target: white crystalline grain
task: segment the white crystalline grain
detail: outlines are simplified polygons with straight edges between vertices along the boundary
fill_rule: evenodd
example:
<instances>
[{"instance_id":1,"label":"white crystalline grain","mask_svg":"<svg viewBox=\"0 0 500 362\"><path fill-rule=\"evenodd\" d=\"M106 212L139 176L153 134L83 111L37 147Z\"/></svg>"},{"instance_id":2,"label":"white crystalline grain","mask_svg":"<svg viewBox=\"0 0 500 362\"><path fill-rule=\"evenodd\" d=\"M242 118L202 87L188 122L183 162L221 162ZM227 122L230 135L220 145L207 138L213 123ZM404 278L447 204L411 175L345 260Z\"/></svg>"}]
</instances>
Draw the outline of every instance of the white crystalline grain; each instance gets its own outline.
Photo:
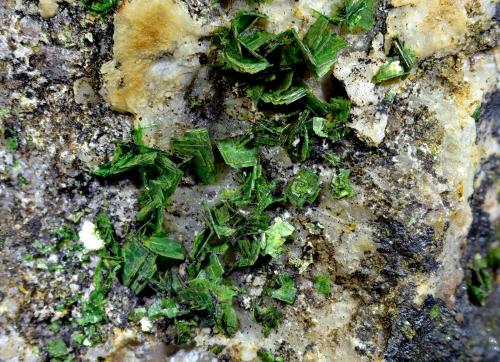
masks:
<instances>
[{"instance_id":1,"label":"white crystalline grain","mask_svg":"<svg viewBox=\"0 0 500 362\"><path fill-rule=\"evenodd\" d=\"M82 226L81 230L79 232L79 239L83 244L86 250L92 251L102 249L104 246L104 242L97 233L96 227L93 223L89 221L85 221Z\"/></svg>"},{"instance_id":2,"label":"white crystalline grain","mask_svg":"<svg viewBox=\"0 0 500 362\"><path fill-rule=\"evenodd\" d=\"M144 332L150 332L153 327L153 323L152 322L149 318L145 317L139 321L141 326L141 330Z\"/></svg>"}]
</instances>

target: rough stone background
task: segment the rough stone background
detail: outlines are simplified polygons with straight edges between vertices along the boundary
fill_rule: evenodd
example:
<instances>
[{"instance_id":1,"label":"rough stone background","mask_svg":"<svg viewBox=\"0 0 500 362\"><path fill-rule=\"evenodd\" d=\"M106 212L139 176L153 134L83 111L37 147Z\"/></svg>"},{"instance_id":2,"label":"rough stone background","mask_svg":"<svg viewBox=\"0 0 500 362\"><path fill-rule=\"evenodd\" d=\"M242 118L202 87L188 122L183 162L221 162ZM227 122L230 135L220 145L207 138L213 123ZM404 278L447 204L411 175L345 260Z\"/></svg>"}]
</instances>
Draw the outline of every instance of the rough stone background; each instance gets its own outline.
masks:
<instances>
[{"instance_id":1,"label":"rough stone background","mask_svg":"<svg viewBox=\"0 0 500 362\"><path fill-rule=\"evenodd\" d=\"M113 142L128 139L132 120L129 116L112 112L99 95L99 67L111 58L113 24L110 16L96 17L86 12L76 0L60 1L56 15L47 19L41 18L38 0L0 0L0 133L3 137L0 153L0 361L34 361L47 359L46 344L59 336L69 344L74 325L67 321L78 316L78 305L89 289L95 260L76 247L68 246L42 254L39 245L50 246L56 241L51 231L66 223L77 229L83 220L92 220L104 205L111 212L119 233L123 234L128 223L134 220L137 187L129 182L107 183L94 180L88 173L88 165L96 164L113 152ZM458 289L456 306L450 310L440 301L428 299L420 311L410 305L402 308L392 321L392 333L386 347L385 358L394 361L426 360L430 361L459 360L495 361L499 358L500 314L500 291L499 286L483 307L471 305L463 283ZM71 352L80 360L95 360L104 349L111 360L119 361L131 354L140 360L170 355L176 350L169 345L168 332L156 331L156 335L146 335L128 321L127 316L140 301L125 288L117 284L112 289L107 308L110 321L104 332L114 332L114 340L101 348L71 347ZM499 225L493 225L484 207L491 189L500 177L500 158L493 156L484 163L471 204L474 210L474 220L463 261L465 267L475 253L485 251L499 236ZM483 110L482 123L494 124L495 137L500 143L500 94L493 94ZM409 340L400 332L405 321L416 327L418 337ZM429 319L429 311L437 302L443 311L443 319L439 321ZM16 136L19 144L15 150L8 148L4 140ZM206 5L206 1L190 1L192 12ZM47 326L62 321L60 330L54 333Z\"/></svg>"}]
</instances>

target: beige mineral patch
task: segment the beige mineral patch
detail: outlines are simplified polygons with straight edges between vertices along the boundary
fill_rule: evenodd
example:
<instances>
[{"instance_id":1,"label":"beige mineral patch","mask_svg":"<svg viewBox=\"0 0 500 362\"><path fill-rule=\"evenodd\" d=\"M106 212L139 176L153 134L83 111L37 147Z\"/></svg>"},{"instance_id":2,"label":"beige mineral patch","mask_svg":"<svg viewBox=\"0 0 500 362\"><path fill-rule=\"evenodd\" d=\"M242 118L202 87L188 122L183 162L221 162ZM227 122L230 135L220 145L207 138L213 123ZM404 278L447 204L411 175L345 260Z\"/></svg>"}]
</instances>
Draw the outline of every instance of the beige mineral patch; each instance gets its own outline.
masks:
<instances>
[{"instance_id":1,"label":"beige mineral patch","mask_svg":"<svg viewBox=\"0 0 500 362\"><path fill-rule=\"evenodd\" d=\"M103 95L113 108L119 111L140 114L149 108L153 108L184 86L190 81L192 74L197 67L199 47L198 38L202 33L200 25L191 18L185 8L177 2L172 0L145 0L143 1L128 1L120 8L115 17L114 56L113 60L103 65L102 70L105 81Z\"/></svg>"},{"instance_id":2,"label":"beige mineral patch","mask_svg":"<svg viewBox=\"0 0 500 362\"><path fill-rule=\"evenodd\" d=\"M395 37L407 43L420 59L436 53L444 54L456 51L457 46L461 45L470 31L473 23L491 18L492 14L491 5L495 2L488 1L465 0L394 0L393 5L398 6L388 12L387 23L386 48L387 50ZM472 11L468 13L467 8L474 9L480 16L474 16Z\"/></svg>"},{"instance_id":3,"label":"beige mineral patch","mask_svg":"<svg viewBox=\"0 0 500 362\"><path fill-rule=\"evenodd\" d=\"M2 316L10 319L14 319L17 317L23 301L23 296L17 287L12 287L8 288L2 289L2 293L4 294L3 298L0 303L0 316Z\"/></svg>"},{"instance_id":4,"label":"beige mineral patch","mask_svg":"<svg viewBox=\"0 0 500 362\"><path fill-rule=\"evenodd\" d=\"M391 0L391 4L395 7L400 7L400 6L416 4L423 0Z\"/></svg>"},{"instance_id":5,"label":"beige mineral patch","mask_svg":"<svg viewBox=\"0 0 500 362\"><path fill-rule=\"evenodd\" d=\"M369 58L370 60L366 61L367 58L365 52L353 52L341 55L333 70L335 77L343 82L347 93L352 102L352 107L350 127L354 129L359 137L369 144L378 145L384 140L387 123L387 115L379 112L375 106L383 99L388 87L378 86L371 81L373 77L385 60L384 54L375 50Z\"/></svg>"},{"instance_id":6,"label":"beige mineral patch","mask_svg":"<svg viewBox=\"0 0 500 362\"><path fill-rule=\"evenodd\" d=\"M293 28L299 31L299 33L303 33L308 27L314 19L314 11L319 11L325 13L330 13L336 5L340 4L342 0L300 0L291 2L287 0L274 0L276 1L265 3L259 5L259 11L269 16L270 20L267 25L268 31L275 32L279 32Z\"/></svg>"},{"instance_id":7,"label":"beige mineral patch","mask_svg":"<svg viewBox=\"0 0 500 362\"><path fill-rule=\"evenodd\" d=\"M465 37L467 30L467 14L465 8L465 1L461 0L423 0L412 5L396 8L390 11L387 18L387 38L392 39L398 37L410 45L418 57L426 57L438 51L453 49Z\"/></svg>"},{"instance_id":8,"label":"beige mineral patch","mask_svg":"<svg viewBox=\"0 0 500 362\"><path fill-rule=\"evenodd\" d=\"M487 192L485 196L485 200L482 208L484 212L488 213L491 222L493 223L500 219L500 183L494 186Z\"/></svg>"},{"instance_id":9,"label":"beige mineral patch","mask_svg":"<svg viewBox=\"0 0 500 362\"><path fill-rule=\"evenodd\" d=\"M458 64L442 62L440 66L441 74L446 74L448 81L447 85L443 87L436 87L436 79L423 76L419 83L421 90L434 88L432 92L423 91L411 100L417 107L426 105L444 130L438 162L436 169L439 175L447 179L447 187L451 192L452 212L443 215L449 222L449 226L446 232L444 247L440 257L441 267L429 280L428 287L418 291L423 295L432 294L442 298L450 304L454 301L453 296L456 287L462 280L463 272L460 266L461 247L464 242L472 220L472 213L468 200L473 192L475 171L479 167L481 154L476 143L476 127L475 122L471 115L476 107L487 93L497 89L498 75L495 62L495 50L483 54L461 59Z\"/></svg>"},{"instance_id":10,"label":"beige mineral patch","mask_svg":"<svg viewBox=\"0 0 500 362\"><path fill-rule=\"evenodd\" d=\"M99 98L93 88L91 84L91 78L82 78L76 80L73 84L73 90L75 102L79 104L94 104L98 102Z\"/></svg>"},{"instance_id":11,"label":"beige mineral patch","mask_svg":"<svg viewBox=\"0 0 500 362\"><path fill-rule=\"evenodd\" d=\"M58 4L59 0L40 0L39 3L39 12L41 16L45 19L48 19L53 17L57 14L59 6Z\"/></svg>"},{"instance_id":12,"label":"beige mineral patch","mask_svg":"<svg viewBox=\"0 0 500 362\"><path fill-rule=\"evenodd\" d=\"M0 328L0 361L5 362L35 362L42 361L42 358L35 347L28 344L24 338L11 326L7 326L4 328Z\"/></svg>"},{"instance_id":13,"label":"beige mineral patch","mask_svg":"<svg viewBox=\"0 0 500 362\"><path fill-rule=\"evenodd\" d=\"M42 359L34 345L32 345L18 332L14 326L17 319L22 309L26 304L28 299L27 294L30 294L23 286L21 281L10 278L4 265L0 267L0 277L2 281L0 284L0 361L5 362L30 362L41 361Z\"/></svg>"},{"instance_id":14,"label":"beige mineral patch","mask_svg":"<svg viewBox=\"0 0 500 362\"><path fill-rule=\"evenodd\" d=\"M175 352L175 348L149 335L144 335L132 329L126 329L114 328L108 340L105 344L89 347L81 361L89 362L93 362L98 360L102 360L108 362L116 362L127 361L134 362L145 361L158 362L168 360L169 356Z\"/></svg>"}]
</instances>

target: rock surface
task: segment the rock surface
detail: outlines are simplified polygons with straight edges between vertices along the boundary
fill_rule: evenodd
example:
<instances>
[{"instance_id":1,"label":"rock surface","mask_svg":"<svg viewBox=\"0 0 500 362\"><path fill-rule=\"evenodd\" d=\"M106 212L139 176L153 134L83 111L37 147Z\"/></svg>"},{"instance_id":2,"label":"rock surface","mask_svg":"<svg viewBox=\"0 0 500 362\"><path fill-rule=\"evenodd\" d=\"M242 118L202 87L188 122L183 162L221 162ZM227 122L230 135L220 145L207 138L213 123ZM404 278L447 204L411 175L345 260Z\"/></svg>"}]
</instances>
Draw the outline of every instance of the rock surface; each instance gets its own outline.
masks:
<instances>
[{"instance_id":1,"label":"rock surface","mask_svg":"<svg viewBox=\"0 0 500 362\"><path fill-rule=\"evenodd\" d=\"M499 242L500 118L498 28L493 1L410 1L380 1L375 29L363 35L345 35L350 44L325 82L331 82L354 101L350 123L355 134L334 145L323 145L342 156L342 167L351 168L357 198L339 201L322 191L318 203L301 210L276 209L276 213L299 229L286 257L254 271L252 275L238 275L238 282L256 297L276 270L292 269L299 291L295 305L282 308L286 319L267 339L248 311L248 300L238 300L241 330L231 339L204 329L198 331L194 346L175 346L168 321L155 322L150 331L142 331L140 323L128 319L134 308L152 303L149 295L138 297L115 280L106 305L107 324L102 328L102 342L94 345L73 343L82 304L90 294L97 257L76 243L59 245L53 231L66 223L76 230L102 210L109 211L120 237L135 220L137 186L133 183L95 180L88 172L112 154L115 142L129 139L131 125L152 126L146 134L149 145L167 149L171 137L189 128L207 126L214 139L242 133L260 115L236 88L200 60L210 49L209 33L218 25L226 24L237 10L248 6L239 0L225 9L202 0L146 0L125 2L114 15L95 17L76 2L8 1L0 2L0 132L4 135L0 152L0 279L6 281L0 284L0 361L40 361L48 359L47 345L61 337L73 355L84 361L107 360L170 361L216 361L209 350L216 345L224 346L218 360L255 361L259 347L279 352L287 361L430 360L494 360L498 355L499 326L490 322L498 317L499 287L481 308L469 303L464 283L472 256ZM203 226L199 205L192 199L216 200L221 187L235 182L229 171L218 186L193 186L186 179L174 197L169 220L177 236L187 241ZM274 31L294 27L302 34L311 22L312 9L327 11L339 1L276 0L259 8L270 17L268 28ZM399 83L375 86L370 80L397 35L414 47L418 57L418 69ZM299 170L281 150L270 150L264 156L273 177L288 178ZM327 298L315 294L311 280L316 273L329 273L334 281L333 294ZM312 160L308 162L326 185L334 169ZM478 104L483 106L478 123L471 117ZM309 225L323 225L321 233L308 233ZM319 94L328 98L330 91L318 84ZM190 101L195 98L203 101L203 108ZM440 319L429 316L438 307ZM297 266L292 259L310 261Z\"/></svg>"}]
</instances>

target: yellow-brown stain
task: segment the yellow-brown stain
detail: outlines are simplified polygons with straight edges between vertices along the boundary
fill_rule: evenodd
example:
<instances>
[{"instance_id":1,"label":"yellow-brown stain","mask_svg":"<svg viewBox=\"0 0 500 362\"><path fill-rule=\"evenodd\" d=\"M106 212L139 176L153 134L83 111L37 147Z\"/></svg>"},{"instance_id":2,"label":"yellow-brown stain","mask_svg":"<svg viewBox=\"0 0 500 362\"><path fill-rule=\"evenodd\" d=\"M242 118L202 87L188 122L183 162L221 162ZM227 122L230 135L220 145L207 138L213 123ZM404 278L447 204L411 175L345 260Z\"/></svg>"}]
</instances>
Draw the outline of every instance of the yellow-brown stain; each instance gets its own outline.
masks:
<instances>
[{"instance_id":1,"label":"yellow-brown stain","mask_svg":"<svg viewBox=\"0 0 500 362\"><path fill-rule=\"evenodd\" d=\"M152 77L150 68L154 61L166 54L173 53L181 41L196 38L200 35L200 28L191 18L184 7L172 0L136 0L126 2L115 15L114 54L114 60L105 64L102 69L106 82L103 95L113 108L119 111L135 113L147 104L147 86Z\"/></svg>"},{"instance_id":2,"label":"yellow-brown stain","mask_svg":"<svg viewBox=\"0 0 500 362\"><path fill-rule=\"evenodd\" d=\"M418 1L394 1L400 7L392 10L389 14L387 21L387 26L389 38L394 38L398 37L409 44L419 58L426 57L434 53L451 49L464 40L467 32L467 14L465 8L466 0L422 0Z\"/></svg>"}]
</instances>

